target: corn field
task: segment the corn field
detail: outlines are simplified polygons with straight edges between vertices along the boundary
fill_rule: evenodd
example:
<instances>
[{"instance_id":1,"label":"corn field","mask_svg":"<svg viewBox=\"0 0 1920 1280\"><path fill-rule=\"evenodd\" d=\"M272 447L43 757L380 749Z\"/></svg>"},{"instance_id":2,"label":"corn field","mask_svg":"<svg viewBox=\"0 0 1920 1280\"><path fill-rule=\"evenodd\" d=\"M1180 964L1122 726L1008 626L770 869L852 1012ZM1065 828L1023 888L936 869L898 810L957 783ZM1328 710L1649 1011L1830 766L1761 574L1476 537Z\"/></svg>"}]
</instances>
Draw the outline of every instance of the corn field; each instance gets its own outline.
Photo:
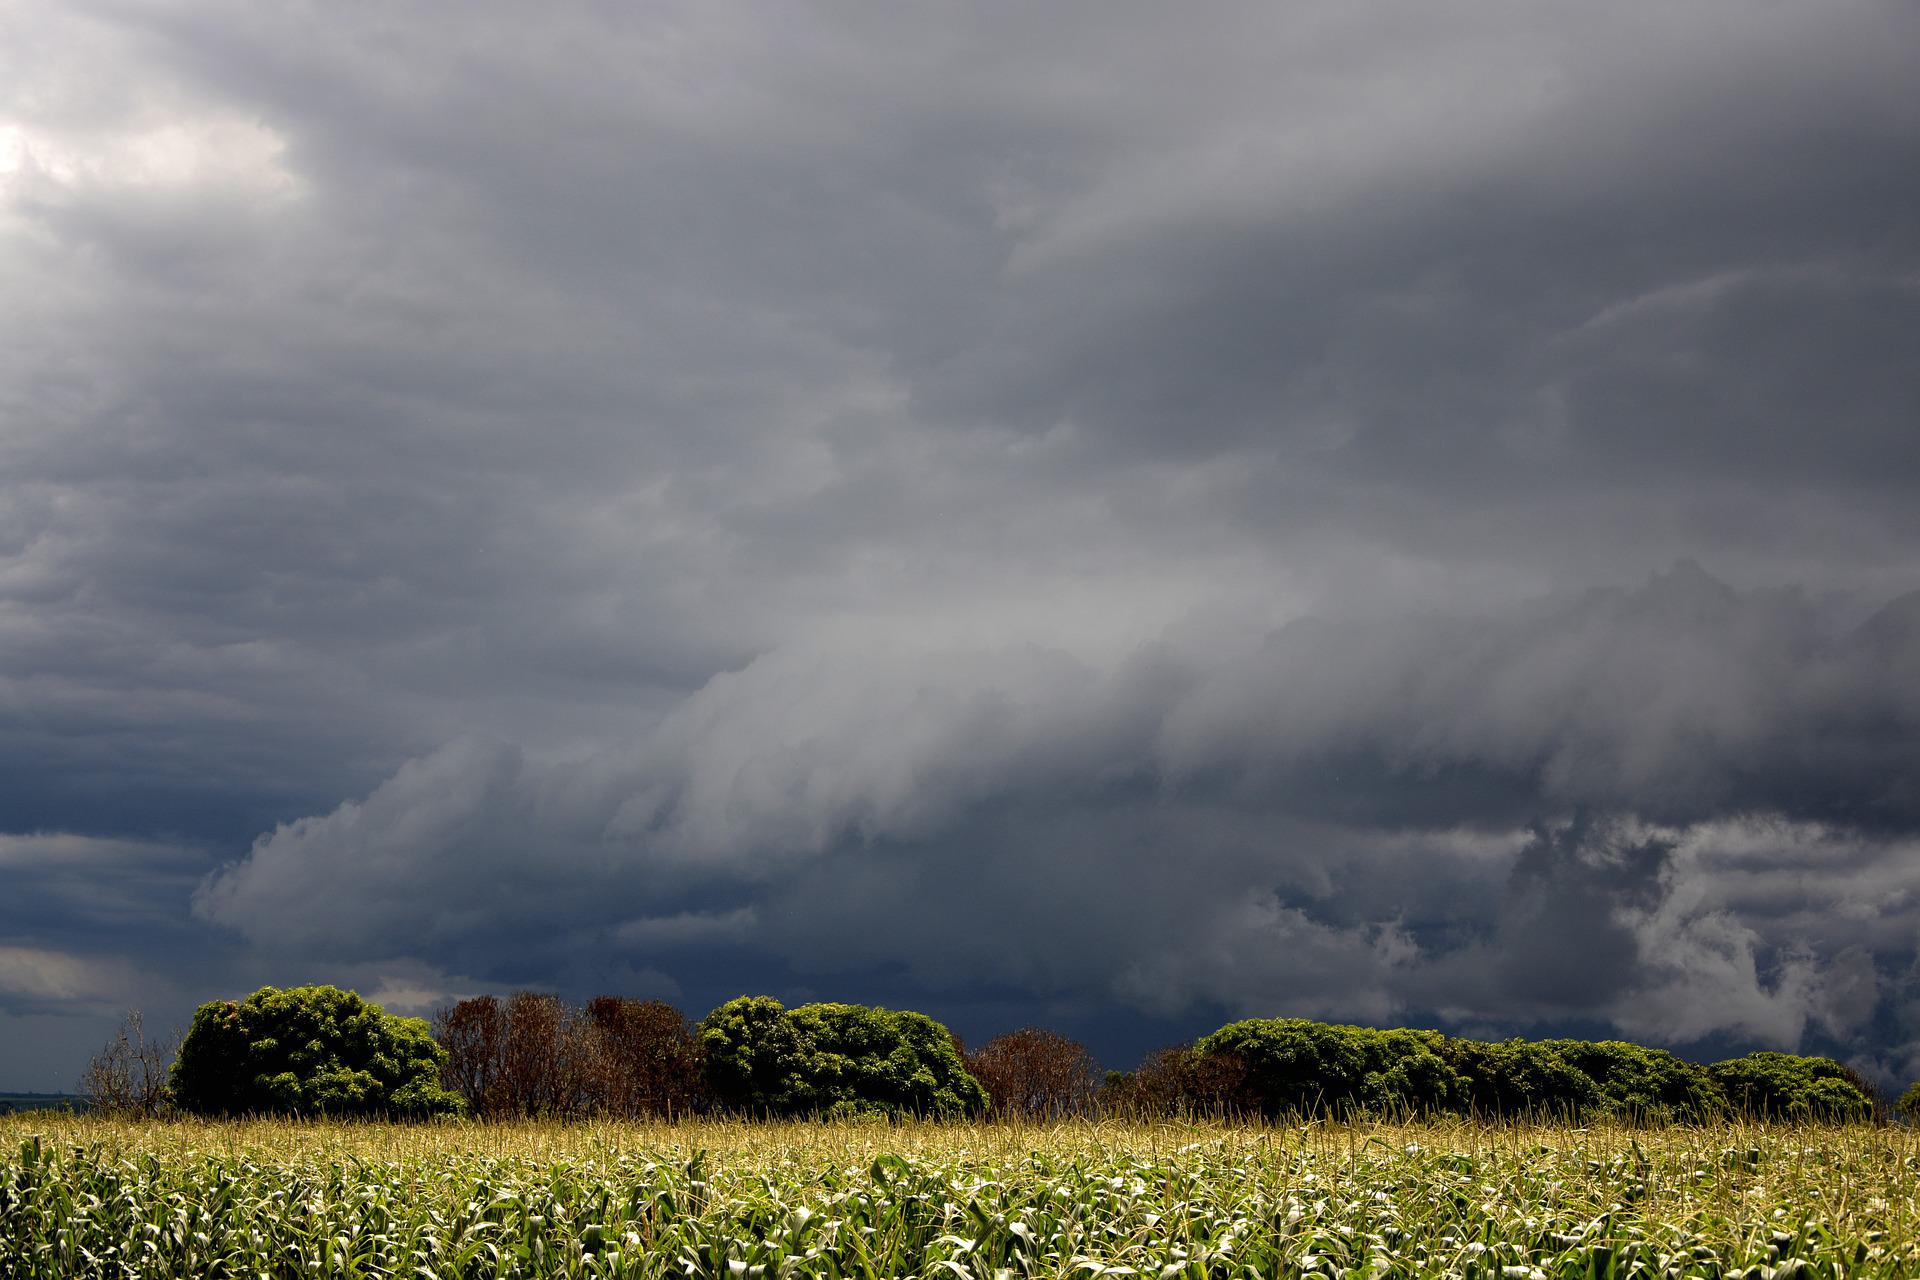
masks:
<instances>
[{"instance_id":1,"label":"corn field","mask_svg":"<svg viewBox=\"0 0 1920 1280\"><path fill-rule=\"evenodd\" d=\"M1259 1127L1190 1124L937 1125L688 1123L679 1125L390 1125L141 1123L41 1114L0 1120L0 1275L12 1280L88 1277L842 1277L1277 1277L1534 1277L1920 1275L1920 1145L1905 1129L1718 1127L1652 1129L1361 1123Z\"/></svg>"}]
</instances>

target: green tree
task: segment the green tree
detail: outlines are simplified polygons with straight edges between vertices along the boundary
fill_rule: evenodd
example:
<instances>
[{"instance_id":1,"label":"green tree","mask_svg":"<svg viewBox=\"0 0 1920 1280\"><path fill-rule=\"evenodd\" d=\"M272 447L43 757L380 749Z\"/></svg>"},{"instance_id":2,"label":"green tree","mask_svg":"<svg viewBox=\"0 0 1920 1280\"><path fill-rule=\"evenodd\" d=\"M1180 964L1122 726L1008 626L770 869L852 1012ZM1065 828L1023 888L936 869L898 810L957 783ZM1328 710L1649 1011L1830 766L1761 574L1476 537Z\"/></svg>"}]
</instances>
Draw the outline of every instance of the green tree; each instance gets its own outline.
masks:
<instances>
[{"instance_id":1,"label":"green tree","mask_svg":"<svg viewBox=\"0 0 1920 1280\"><path fill-rule=\"evenodd\" d=\"M1856 1074L1833 1059L1763 1051L1713 1064L1708 1070L1736 1111L1761 1119L1805 1119L1828 1120L1863 1119L1871 1115L1874 1102Z\"/></svg>"},{"instance_id":2,"label":"green tree","mask_svg":"<svg viewBox=\"0 0 1920 1280\"><path fill-rule=\"evenodd\" d=\"M787 1115L800 1111L804 1048L799 1033L781 1002L770 996L742 996L718 1006L703 1019L697 1030L708 1091L725 1110L754 1115Z\"/></svg>"},{"instance_id":3,"label":"green tree","mask_svg":"<svg viewBox=\"0 0 1920 1280\"><path fill-rule=\"evenodd\" d=\"M1666 1050L1616 1040L1594 1041L1563 1039L1538 1042L1561 1056L1567 1063L1588 1076L1599 1090L1601 1107L1617 1115L1650 1120L1703 1120L1722 1115L1727 1099L1709 1071Z\"/></svg>"},{"instance_id":4,"label":"green tree","mask_svg":"<svg viewBox=\"0 0 1920 1280\"><path fill-rule=\"evenodd\" d=\"M1457 1038L1448 1042L1444 1052L1448 1060L1468 1082L1468 1104L1475 1113L1488 1116L1512 1116L1531 1112L1562 1119L1577 1118L1605 1105L1596 1082L1549 1046L1514 1038L1499 1043Z\"/></svg>"},{"instance_id":5,"label":"green tree","mask_svg":"<svg viewBox=\"0 0 1920 1280\"><path fill-rule=\"evenodd\" d=\"M976 1113L987 1105L986 1092L966 1070L947 1028L922 1014L847 1004L810 1004L787 1011L776 999L764 996L737 998L716 1008L700 1023L699 1034L709 1091L722 1107L754 1115L867 1114L945 1116Z\"/></svg>"},{"instance_id":6,"label":"green tree","mask_svg":"<svg viewBox=\"0 0 1920 1280\"><path fill-rule=\"evenodd\" d=\"M445 1055L422 1019L391 1016L355 993L330 986L302 986L283 990L265 986L242 1001L216 1001L201 1005L172 1065L171 1085L178 1106L201 1115L272 1114L302 1116L426 1116L458 1113L463 1107L458 1096L442 1088L438 1079Z\"/></svg>"},{"instance_id":7,"label":"green tree","mask_svg":"<svg viewBox=\"0 0 1920 1280\"><path fill-rule=\"evenodd\" d=\"M824 1115L863 1114L950 1116L977 1114L989 1104L985 1089L967 1070L948 1028L922 1013L841 1003L818 1003L795 1008L790 1015L807 1049L805 1071L805 1109Z\"/></svg>"},{"instance_id":8,"label":"green tree","mask_svg":"<svg viewBox=\"0 0 1920 1280\"><path fill-rule=\"evenodd\" d=\"M1905 1090L1894 1105L1894 1110L1911 1123L1920 1123L1920 1081L1915 1081Z\"/></svg>"},{"instance_id":9,"label":"green tree","mask_svg":"<svg viewBox=\"0 0 1920 1280\"><path fill-rule=\"evenodd\" d=\"M1465 1104L1467 1082L1440 1054L1447 1040L1437 1032L1399 1029L1387 1030L1328 1024L1302 1019L1249 1019L1227 1025L1196 1042L1196 1049L1205 1057L1221 1056L1237 1060L1245 1069L1245 1088L1249 1101L1265 1114L1330 1112L1341 1114L1363 1109L1429 1111L1453 1109Z\"/></svg>"}]
</instances>

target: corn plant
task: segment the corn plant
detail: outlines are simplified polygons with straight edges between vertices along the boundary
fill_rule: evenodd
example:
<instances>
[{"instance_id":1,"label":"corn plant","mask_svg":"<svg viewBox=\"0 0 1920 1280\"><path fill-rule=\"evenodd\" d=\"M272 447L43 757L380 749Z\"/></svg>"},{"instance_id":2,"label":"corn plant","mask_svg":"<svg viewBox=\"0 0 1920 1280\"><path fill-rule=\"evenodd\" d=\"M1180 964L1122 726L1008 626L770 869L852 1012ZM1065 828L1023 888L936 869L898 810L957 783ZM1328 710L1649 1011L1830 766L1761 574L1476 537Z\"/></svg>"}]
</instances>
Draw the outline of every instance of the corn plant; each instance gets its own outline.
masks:
<instances>
[{"instance_id":1,"label":"corn plant","mask_svg":"<svg viewBox=\"0 0 1920 1280\"><path fill-rule=\"evenodd\" d=\"M463 1277L953 1278L1080 1277L1208 1278L1460 1276L1505 1280L1619 1277L1920 1275L1920 1149L1906 1131L1862 1126L1629 1129L1451 1124L1352 1124L1263 1128L1197 1125L431 1125L145 1123L42 1115L0 1124L0 1275L15 1280L85 1277Z\"/></svg>"}]
</instances>

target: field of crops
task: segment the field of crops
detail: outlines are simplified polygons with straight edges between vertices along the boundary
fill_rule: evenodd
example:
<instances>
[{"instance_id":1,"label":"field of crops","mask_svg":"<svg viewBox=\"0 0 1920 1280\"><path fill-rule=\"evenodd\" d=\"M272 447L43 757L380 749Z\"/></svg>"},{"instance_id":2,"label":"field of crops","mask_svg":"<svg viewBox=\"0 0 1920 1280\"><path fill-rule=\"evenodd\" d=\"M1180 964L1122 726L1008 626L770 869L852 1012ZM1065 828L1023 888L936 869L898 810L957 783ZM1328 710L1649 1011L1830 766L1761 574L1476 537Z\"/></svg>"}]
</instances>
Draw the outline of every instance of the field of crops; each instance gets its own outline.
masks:
<instances>
[{"instance_id":1,"label":"field of crops","mask_svg":"<svg viewBox=\"0 0 1920 1280\"><path fill-rule=\"evenodd\" d=\"M1450 1125L1311 1125L1259 1129L1194 1125L937 1126L688 1124L679 1126L353 1126L256 1123L146 1125L42 1114L0 1118L0 1277L57 1277L934 1276L1357 1277L1458 1275L1495 1277L1920 1275L1920 1145L1907 1130L1871 1128L1594 1128Z\"/></svg>"}]
</instances>

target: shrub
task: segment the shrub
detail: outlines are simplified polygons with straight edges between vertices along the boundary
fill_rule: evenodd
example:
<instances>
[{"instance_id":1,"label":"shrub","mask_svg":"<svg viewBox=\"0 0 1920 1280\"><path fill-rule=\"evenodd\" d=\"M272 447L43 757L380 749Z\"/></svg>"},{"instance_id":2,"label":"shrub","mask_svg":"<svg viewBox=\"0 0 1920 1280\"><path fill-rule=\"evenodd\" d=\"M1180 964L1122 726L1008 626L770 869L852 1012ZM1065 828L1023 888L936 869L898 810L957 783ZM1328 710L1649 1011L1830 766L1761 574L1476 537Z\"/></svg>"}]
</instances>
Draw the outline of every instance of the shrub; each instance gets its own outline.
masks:
<instances>
[{"instance_id":1,"label":"shrub","mask_svg":"<svg viewBox=\"0 0 1920 1280\"><path fill-rule=\"evenodd\" d=\"M1410 1112L1428 1113L1460 1109L1467 1103L1467 1080L1442 1056L1447 1037L1428 1030L1401 1029L1378 1031L1355 1027L1368 1058L1368 1070L1356 1101L1363 1107L1378 1112Z\"/></svg>"},{"instance_id":2,"label":"shrub","mask_svg":"<svg viewBox=\"0 0 1920 1280\"><path fill-rule=\"evenodd\" d=\"M1837 1120L1866 1118L1872 1111L1872 1097L1856 1083L1858 1077L1846 1067L1832 1059L1763 1051L1716 1063L1708 1069L1735 1111L1755 1118Z\"/></svg>"},{"instance_id":3,"label":"shrub","mask_svg":"<svg viewBox=\"0 0 1920 1280\"><path fill-rule=\"evenodd\" d=\"M352 992L329 986L303 986L282 990L265 986L242 1001L213 1001L199 1007L172 1067L171 1084L176 1101L186 1111L204 1115L271 1114L302 1116L426 1116L459 1113L462 1100L439 1085L443 1054L423 1020L391 1016Z\"/></svg>"},{"instance_id":4,"label":"shrub","mask_svg":"<svg viewBox=\"0 0 1920 1280\"><path fill-rule=\"evenodd\" d=\"M722 1106L753 1114L842 1116L859 1114L945 1116L977 1113L987 1105L986 1092L966 1070L947 1028L922 1014L840 1003L809 1004L789 1011L771 997L742 997L717 1007L699 1026L709 1086Z\"/></svg>"},{"instance_id":5,"label":"shrub","mask_svg":"<svg viewBox=\"0 0 1920 1280\"><path fill-rule=\"evenodd\" d=\"M993 1038L975 1052L962 1055L967 1070L986 1090L995 1114L1050 1118L1084 1112L1090 1105L1100 1084L1097 1066L1084 1045L1052 1031L1031 1026Z\"/></svg>"},{"instance_id":6,"label":"shrub","mask_svg":"<svg viewBox=\"0 0 1920 1280\"><path fill-rule=\"evenodd\" d=\"M1911 1123L1920 1121L1920 1081L1916 1081L1908 1086L1894 1105L1894 1110Z\"/></svg>"}]
</instances>

